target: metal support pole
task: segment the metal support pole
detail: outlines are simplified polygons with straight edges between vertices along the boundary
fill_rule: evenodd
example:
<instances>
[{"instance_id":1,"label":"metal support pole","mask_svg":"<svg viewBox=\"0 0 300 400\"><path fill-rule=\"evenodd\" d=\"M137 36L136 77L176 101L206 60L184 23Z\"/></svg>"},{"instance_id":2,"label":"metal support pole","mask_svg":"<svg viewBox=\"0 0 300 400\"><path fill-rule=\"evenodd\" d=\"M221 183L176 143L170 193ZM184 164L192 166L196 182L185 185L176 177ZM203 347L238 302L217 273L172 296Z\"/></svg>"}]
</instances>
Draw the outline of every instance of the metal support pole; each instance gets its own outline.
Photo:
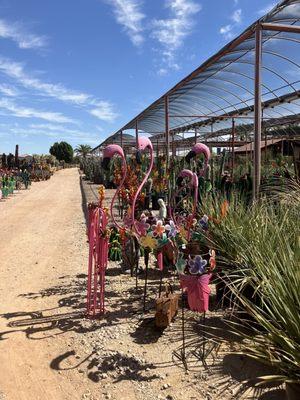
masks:
<instances>
[{"instance_id":1,"label":"metal support pole","mask_svg":"<svg viewBox=\"0 0 300 400\"><path fill-rule=\"evenodd\" d=\"M235 142L235 121L233 117L232 122L232 150L231 169L231 173L233 179L234 168L235 160L234 146Z\"/></svg>"},{"instance_id":2,"label":"metal support pole","mask_svg":"<svg viewBox=\"0 0 300 400\"><path fill-rule=\"evenodd\" d=\"M165 96L165 127L166 143L166 147L167 165L167 169L169 166L169 152L170 148L169 137L169 101L168 96Z\"/></svg>"},{"instance_id":3,"label":"metal support pole","mask_svg":"<svg viewBox=\"0 0 300 400\"><path fill-rule=\"evenodd\" d=\"M197 129L195 126L195 145L197 142Z\"/></svg>"},{"instance_id":4,"label":"metal support pole","mask_svg":"<svg viewBox=\"0 0 300 400\"><path fill-rule=\"evenodd\" d=\"M135 128L136 142L136 147L138 150L138 136L139 138L138 129L138 121L136 118L135 124Z\"/></svg>"},{"instance_id":5,"label":"metal support pole","mask_svg":"<svg viewBox=\"0 0 300 400\"><path fill-rule=\"evenodd\" d=\"M172 134L172 156L174 159L175 153L175 134Z\"/></svg>"},{"instance_id":6,"label":"metal support pole","mask_svg":"<svg viewBox=\"0 0 300 400\"><path fill-rule=\"evenodd\" d=\"M264 157L264 161L266 165L267 163L267 130L265 127L265 146Z\"/></svg>"},{"instance_id":7,"label":"metal support pole","mask_svg":"<svg viewBox=\"0 0 300 400\"><path fill-rule=\"evenodd\" d=\"M123 148L123 130L121 130L120 133L121 148L122 146Z\"/></svg>"},{"instance_id":8,"label":"metal support pole","mask_svg":"<svg viewBox=\"0 0 300 400\"><path fill-rule=\"evenodd\" d=\"M257 198L259 191L261 179L261 131L262 123L261 125L262 112L261 89L261 76L262 54L262 30L261 25L258 24L256 28L255 35L255 88L254 111L254 165L253 188L253 201Z\"/></svg>"}]
</instances>

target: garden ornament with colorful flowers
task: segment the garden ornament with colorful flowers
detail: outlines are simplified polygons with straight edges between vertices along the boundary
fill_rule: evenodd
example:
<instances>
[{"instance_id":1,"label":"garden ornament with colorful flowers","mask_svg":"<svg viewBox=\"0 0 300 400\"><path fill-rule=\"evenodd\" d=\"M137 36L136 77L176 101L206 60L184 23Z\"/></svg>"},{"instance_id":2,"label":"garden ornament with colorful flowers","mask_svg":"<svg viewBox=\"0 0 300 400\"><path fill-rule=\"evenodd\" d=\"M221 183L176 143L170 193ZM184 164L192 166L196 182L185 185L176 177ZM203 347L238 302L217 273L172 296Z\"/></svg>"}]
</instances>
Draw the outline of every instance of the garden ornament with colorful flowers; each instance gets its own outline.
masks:
<instances>
[{"instance_id":1,"label":"garden ornament with colorful flowers","mask_svg":"<svg viewBox=\"0 0 300 400\"><path fill-rule=\"evenodd\" d=\"M169 259L176 268L178 273L182 274L186 271L195 274L202 274L209 270L213 267L215 258L212 255L210 264L199 255L197 255L193 258L185 256L182 250L192 241L204 236L208 229L209 219L205 214L201 219L197 220L197 207L198 199L197 195L198 187L198 176L190 170L184 169L179 176L180 187L171 200L171 204L175 206L170 208L169 218L166 224L164 218L160 218L153 224L147 224L144 214L142 215L140 221L135 223L140 235L140 244L145 248L158 254L162 252L169 255ZM186 216L180 215L176 215L176 207L175 200L177 195L188 188L190 193L185 197L192 196L193 202L191 213ZM206 159L206 166L210 156L210 152L207 146L199 144L193 147L193 154L198 154L203 153ZM173 257L170 257L170 251L173 252ZM190 271L187 269L189 265Z\"/></svg>"},{"instance_id":2,"label":"garden ornament with colorful flowers","mask_svg":"<svg viewBox=\"0 0 300 400\"><path fill-rule=\"evenodd\" d=\"M176 265L175 264L178 274L184 274L187 270L190 274L200 275L208 272L215 268L215 253L213 249L211 251L209 263L199 254L194 256L193 258L189 255L187 261L183 253L188 247L189 241L199 240L199 237L204 237L208 229L209 219L205 214L198 221L197 219L198 187L198 175L187 169L185 169L180 173L177 181L181 186L172 198L176 199L182 191L189 189L189 193L186 197L193 193L193 205L192 212L182 221L182 214L179 219L175 214L176 212L176 205L174 205L172 216L179 233L175 241L178 247L178 255ZM204 175L207 169L211 154L209 149L204 143L196 143L186 157L186 161L190 162L192 158L196 157L198 155L203 154L205 159L204 166L200 172L200 176ZM189 181L185 182L187 178Z\"/></svg>"}]
</instances>

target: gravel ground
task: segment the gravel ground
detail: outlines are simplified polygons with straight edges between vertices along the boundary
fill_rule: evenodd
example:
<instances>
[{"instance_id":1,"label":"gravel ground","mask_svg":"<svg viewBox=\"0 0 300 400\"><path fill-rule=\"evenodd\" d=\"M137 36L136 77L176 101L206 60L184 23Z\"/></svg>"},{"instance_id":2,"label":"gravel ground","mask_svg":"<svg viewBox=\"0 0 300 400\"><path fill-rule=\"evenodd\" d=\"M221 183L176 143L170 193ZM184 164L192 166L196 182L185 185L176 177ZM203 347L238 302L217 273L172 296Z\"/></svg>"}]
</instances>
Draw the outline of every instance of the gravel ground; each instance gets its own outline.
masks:
<instances>
[{"instance_id":1,"label":"gravel ground","mask_svg":"<svg viewBox=\"0 0 300 400\"><path fill-rule=\"evenodd\" d=\"M211 400L241 398L239 391L243 380L258 373L258 366L241 357L229 353L230 345L206 340L205 349L212 352L206 359L206 366L201 360L204 334L201 315L185 310L186 354L188 371L177 357L182 347L181 311L173 322L165 331L155 330L153 306L158 293L160 275L151 258L146 313L142 313L143 275L139 276L137 289L135 279L123 273L119 263L109 262L106 279L106 314L97 321L84 318L86 287L86 279L88 248L86 239L85 206L88 201L95 201L97 197L97 186L82 180L76 169L58 171L48 182L35 183L27 193L23 191L4 203L0 203L0 218L4 223L0 231L0 308L0 399L56 399L102 399L155 400L159 399L190 400L206 399ZM206 320L206 333L211 325L217 327L219 337L226 338L227 330L223 322L224 312L215 310L208 313ZM281 389L261 394L247 393L244 398L265 400L285 398ZM170 280L177 289L176 278L170 274L163 279ZM112 197L112 191L107 191L107 202ZM212 300L212 310L216 306Z\"/></svg>"}]
</instances>

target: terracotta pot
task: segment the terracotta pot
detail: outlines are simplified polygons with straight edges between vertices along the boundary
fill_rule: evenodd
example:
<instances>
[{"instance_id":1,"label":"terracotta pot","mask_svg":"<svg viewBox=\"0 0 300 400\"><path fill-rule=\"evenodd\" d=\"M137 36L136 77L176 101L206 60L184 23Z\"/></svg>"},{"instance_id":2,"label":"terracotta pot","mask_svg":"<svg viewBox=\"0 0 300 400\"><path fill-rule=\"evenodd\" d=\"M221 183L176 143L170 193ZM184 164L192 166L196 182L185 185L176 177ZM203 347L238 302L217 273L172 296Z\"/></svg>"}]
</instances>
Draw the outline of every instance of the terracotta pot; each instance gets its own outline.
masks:
<instances>
[{"instance_id":1,"label":"terracotta pot","mask_svg":"<svg viewBox=\"0 0 300 400\"><path fill-rule=\"evenodd\" d=\"M287 399L290 400L299 400L300 398L300 382L298 383L286 383L286 389Z\"/></svg>"}]
</instances>

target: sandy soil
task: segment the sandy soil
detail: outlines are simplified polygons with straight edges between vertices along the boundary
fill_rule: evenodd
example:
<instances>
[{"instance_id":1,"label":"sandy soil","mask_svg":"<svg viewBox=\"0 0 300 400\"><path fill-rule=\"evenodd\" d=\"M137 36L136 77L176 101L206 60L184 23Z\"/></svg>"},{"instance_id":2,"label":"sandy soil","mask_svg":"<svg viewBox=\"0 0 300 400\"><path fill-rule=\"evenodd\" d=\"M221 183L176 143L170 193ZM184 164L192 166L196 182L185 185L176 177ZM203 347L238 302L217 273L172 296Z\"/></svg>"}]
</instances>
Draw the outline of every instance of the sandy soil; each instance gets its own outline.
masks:
<instances>
[{"instance_id":1,"label":"sandy soil","mask_svg":"<svg viewBox=\"0 0 300 400\"><path fill-rule=\"evenodd\" d=\"M241 381L254 369L245 359L229 355L226 347L214 348L205 368L199 359L199 351L202 347L201 339L203 335L200 316L186 311L187 351L189 369L188 373L174 355L181 347L181 316L164 332L159 332L154 328L152 311L143 315L141 302L143 279L139 279L138 289L135 288L135 280L122 272L118 263L110 263L107 273L107 314L99 320L93 321L84 318L87 261L88 251L85 233L86 229L83 205L89 200L95 199L96 188L81 180L77 169L61 170L53 176L50 181L34 183L29 191L22 191L4 202L0 202L0 399L13 400L53 399L57 400L80 399L112 399L145 400L168 399L210 400L240 398L239 390ZM153 269L150 274L147 307L151 308L157 295L159 273ZM276 399L284 398L281 390L247 398ZM221 319L222 315L215 312L208 315L208 323Z\"/></svg>"}]
</instances>

